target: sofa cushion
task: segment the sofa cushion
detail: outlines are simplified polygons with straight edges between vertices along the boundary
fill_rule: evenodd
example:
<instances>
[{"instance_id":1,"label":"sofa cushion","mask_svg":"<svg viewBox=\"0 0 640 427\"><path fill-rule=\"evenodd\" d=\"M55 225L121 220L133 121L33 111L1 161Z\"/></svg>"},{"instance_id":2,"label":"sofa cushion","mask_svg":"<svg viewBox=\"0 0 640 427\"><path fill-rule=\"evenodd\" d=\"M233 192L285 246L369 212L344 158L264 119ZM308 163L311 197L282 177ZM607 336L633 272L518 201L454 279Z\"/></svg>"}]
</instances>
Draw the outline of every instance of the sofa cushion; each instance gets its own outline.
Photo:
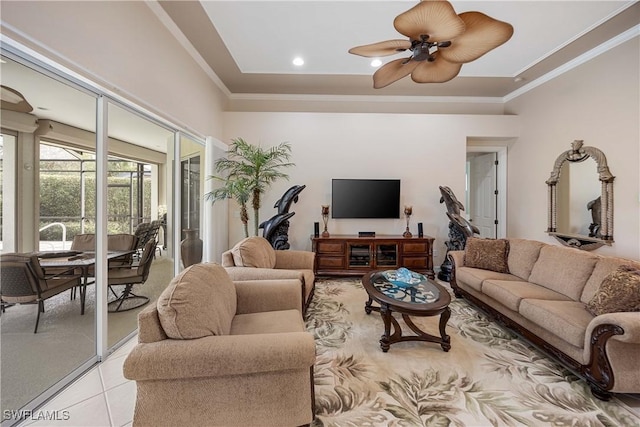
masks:
<instances>
[{"instance_id":1,"label":"sofa cushion","mask_svg":"<svg viewBox=\"0 0 640 427\"><path fill-rule=\"evenodd\" d=\"M534 265L538 258L542 247L546 244L538 241L523 239L509 239L509 244L510 248L508 258L508 267L510 273L523 279L528 280Z\"/></svg>"},{"instance_id":2,"label":"sofa cushion","mask_svg":"<svg viewBox=\"0 0 640 427\"><path fill-rule=\"evenodd\" d=\"M640 262L635 262L627 259L615 257L603 256L597 260L595 268L585 286L580 300L585 303L589 303L598 290L603 280L620 266L627 265L634 266L635 269L640 270Z\"/></svg>"},{"instance_id":3,"label":"sofa cushion","mask_svg":"<svg viewBox=\"0 0 640 427\"><path fill-rule=\"evenodd\" d=\"M548 245L541 248L539 256L529 277L529 281L533 283L538 284L561 293L578 302L586 283L594 269L598 257L594 255L584 251L572 248Z\"/></svg>"},{"instance_id":4,"label":"sofa cushion","mask_svg":"<svg viewBox=\"0 0 640 427\"><path fill-rule=\"evenodd\" d=\"M231 250L234 262L236 266L263 268L274 268L276 263L276 256L275 251L269 242L265 238L258 236L252 236L244 239L237 243Z\"/></svg>"},{"instance_id":5,"label":"sofa cushion","mask_svg":"<svg viewBox=\"0 0 640 427\"><path fill-rule=\"evenodd\" d=\"M519 308L520 304L523 299L532 299L551 300L570 301L569 297L544 287L527 282L520 281L486 280L482 286L482 292L512 310L517 312Z\"/></svg>"},{"instance_id":6,"label":"sofa cushion","mask_svg":"<svg viewBox=\"0 0 640 427\"><path fill-rule=\"evenodd\" d=\"M194 264L174 278L158 299L157 305L160 322L167 336L174 339L192 339L215 335L226 335L230 333L232 321L236 311L237 299L234 285L223 267L212 263Z\"/></svg>"},{"instance_id":7,"label":"sofa cushion","mask_svg":"<svg viewBox=\"0 0 640 427\"><path fill-rule=\"evenodd\" d=\"M234 317L231 328L231 335L262 334L296 332L305 332L305 326L299 310L291 309L292 310L271 311L254 313L240 314Z\"/></svg>"},{"instance_id":8,"label":"sofa cushion","mask_svg":"<svg viewBox=\"0 0 640 427\"><path fill-rule=\"evenodd\" d=\"M464 266L494 271L501 273L509 273L507 260L509 252L509 242L505 239L486 239L469 237L466 242L465 251Z\"/></svg>"},{"instance_id":9,"label":"sofa cushion","mask_svg":"<svg viewBox=\"0 0 640 427\"><path fill-rule=\"evenodd\" d=\"M607 313L640 311L640 270L628 265L623 265L617 269L605 278L596 293L587 305L587 309L595 316L601 315Z\"/></svg>"},{"instance_id":10,"label":"sofa cushion","mask_svg":"<svg viewBox=\"0 0 640 427\"><path fill-rule=\"evenodd\" d=\"M515 281L522 280L517 277L507 273L499 273L494 271L468 267L456 267L456 281L461 282L478 291L482 291L482 283L486 280L491 279L496 280Z\"/></svg>"},{"instance_id":11,"label":"sofa cushion","mask_svg":"<svg viewBox=\"0 0 640 427\"><path fill-rule=\"evenodd\" d=\"M519 312L522 316L574 346L580 348L584 348L586 330L588 325L594 316L587 311L584 303L576 301L555 301L535 299L526 299L520 302Z\"/></svg>"}]
</instances>

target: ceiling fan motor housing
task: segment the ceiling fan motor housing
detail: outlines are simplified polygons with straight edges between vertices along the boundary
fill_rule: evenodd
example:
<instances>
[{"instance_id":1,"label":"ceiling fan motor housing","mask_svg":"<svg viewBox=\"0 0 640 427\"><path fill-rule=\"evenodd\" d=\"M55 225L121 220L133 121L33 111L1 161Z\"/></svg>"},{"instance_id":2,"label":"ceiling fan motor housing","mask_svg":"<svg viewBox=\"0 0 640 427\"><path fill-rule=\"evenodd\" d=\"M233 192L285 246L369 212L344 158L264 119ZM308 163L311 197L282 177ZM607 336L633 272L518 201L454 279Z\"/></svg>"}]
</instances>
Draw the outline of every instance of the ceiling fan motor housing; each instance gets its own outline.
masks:
<instances>
[{"instance_id":1,"label":"ceiling fan motor housing","mask_svg":"<svg viewBox=\"0 0 640 427\"><path fill-rule=\"evenodd\" d=\"M416 40L412 41L412 59L416 61L422 61L426 60L430 62L434 61L436 59L433 55L438 49L440 47L445 47L436 42L427 42L428 36L422 36L423 41L418 41Z\"/></svg>"}]
</instances>

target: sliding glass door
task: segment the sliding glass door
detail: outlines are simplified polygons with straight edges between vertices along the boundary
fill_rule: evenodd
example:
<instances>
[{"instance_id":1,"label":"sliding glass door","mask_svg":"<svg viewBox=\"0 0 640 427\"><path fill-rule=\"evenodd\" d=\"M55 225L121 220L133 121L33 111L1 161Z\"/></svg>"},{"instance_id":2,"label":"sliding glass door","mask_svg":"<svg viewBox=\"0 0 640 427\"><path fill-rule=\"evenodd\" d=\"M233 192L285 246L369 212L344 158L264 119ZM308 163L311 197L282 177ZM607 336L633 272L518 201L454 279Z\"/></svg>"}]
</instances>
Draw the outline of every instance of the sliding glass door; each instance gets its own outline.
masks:
<instances>
[{"instance_id":1,"label":"sliding glass door","mask_svg":"<svg viewBox=\"0 0 640 427\"><path fill-rule=\"evenodd\" d=\"M63 73L12 48L7 51L3 48L1 67L3 87L0 144L0 202L1 251L37 254L40 265L55 275L57 270L45 265L53 257L70 260L78 256L94 261L83 272L81 286L47 299L40 315L38 331L34 333L38 304L4 302L0 318L1 410L4 424L16 424L24 410L34 409L107 355L135 333L138 312L154 303L181 265L179 245L183 228L203 228L200 212L204 177L200 169L205 156L204 141L188 136L165 122L109 97L88 83ZM135 236L135 243L126 248L113 244L118 240L126 240ZM149 259L147 272L140 267ZM150 242L145 253L141 243ZM148 226L152 233L139 231Z\"/></svg>"},{"instance_id":2,"label":"sliding glass door","mask_svg":"<svg viewBox=\"0 0 640 427\"><path fill-rule=\"evenodd\" d=\"M164 237L165 216L167 201L172 195L167 192L166 177L158 171L167 169L167 147L174 137L174 132L118 104L109 101L108 107L109 163L107 204L108 214L107 221L108 239L115 242L118 234L132 234L137 238L130 265L113 264L107 271L108 318L108 348L117 345L136 332L138 313L150 304L154 303L172 279L173 260L159 240ZM107 251L123 249L111 244ZM146 248L150 253L145 253L145 245L150 242L151 246Z\"/></svg>"},{"instance_id":3,"label":"sliding glass door","mask_svg":"<svg viewBox=\"0 0 640 427\"><path fill-rule=\"evenodd\" d=\"M95 170L83 171L82 162L86 160L95 165L92 155L96 148L96 94L25 65L9 57L2 56L0 71L2 75L2 253L55 254L69 249L74 236L83 232L83 216L82 205L95 207ZM1 409L4 421L11 423L17 420L18 410L26 406L36 405L97 361L96 312L93 283L80 282L83 288L74 288L45 299L38 321L38 304L21 304L7 296L9 285L20 286L20 278L8 275L3 262L0 282L4 299L0 330ZM46 281L61 270L44 266L47 257L38 261L45 270ZM62 148L71 141L83 151L70 151ZM81 289L87 292L86 298L81 298ZM43 145L45 137L52 142Z\"/></svg>"}]
</instances>

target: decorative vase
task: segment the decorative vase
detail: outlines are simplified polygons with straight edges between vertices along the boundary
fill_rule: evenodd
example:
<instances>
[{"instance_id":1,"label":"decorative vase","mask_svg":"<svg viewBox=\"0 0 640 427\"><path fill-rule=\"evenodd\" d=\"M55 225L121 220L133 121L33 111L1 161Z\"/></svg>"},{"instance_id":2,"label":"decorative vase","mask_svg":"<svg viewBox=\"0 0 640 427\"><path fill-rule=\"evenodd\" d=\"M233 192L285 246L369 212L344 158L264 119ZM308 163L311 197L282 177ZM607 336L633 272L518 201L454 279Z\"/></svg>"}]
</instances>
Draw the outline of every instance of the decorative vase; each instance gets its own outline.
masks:
<instances>
[{"instance_id":1,"label":"decorative vase","mask_svg":"<svg viewBox=\"0 0 640 427\"><path fill-rule=\"evenodd\" d=\"M412 237L412 233L410 232L409 225L410 217L412 214L412 206L405 206L404 209L404 213L406 217L406 228L404 234L403 232L403 237Z\"/></svg>"},{"instance_id":2,"label":"decorative vase","mask_svg":"<svg viewBox=\"0 0 640 427\"><path fill-rule=\"evenodd\" d=\"M324 224L324 230L322 233L322 237L330 237L330 233L328 231L327 226L329 214L329 205L322 205L322 210L321 210L323 222Z\"/></svg>"},{"instance_id":3,"label":"decorative vase","mask_svg":"<svg viewBox=\"0 0 640 427\"><path fill-rule=\"evenodd\" d=\"M185 229L186 237L181 243L181 256L183 264L185 268L191 265L202 262L203 242L198 236L198 229Z\"/></svg>"}]
</instances>

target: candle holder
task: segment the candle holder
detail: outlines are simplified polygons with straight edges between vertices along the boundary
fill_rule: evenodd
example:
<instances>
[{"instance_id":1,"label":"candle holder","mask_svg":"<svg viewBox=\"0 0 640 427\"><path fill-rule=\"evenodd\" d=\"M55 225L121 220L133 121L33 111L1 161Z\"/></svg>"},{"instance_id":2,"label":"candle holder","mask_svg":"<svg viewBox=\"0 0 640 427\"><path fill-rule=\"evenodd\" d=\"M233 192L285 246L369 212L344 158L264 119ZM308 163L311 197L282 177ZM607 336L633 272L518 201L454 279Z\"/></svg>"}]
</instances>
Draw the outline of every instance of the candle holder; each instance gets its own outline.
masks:
<instances>
[{"instance_id":1,"label":"candle holder","mask_svg":"<svg viewBox=\"0 0 640 427\"><path fill-rule=\"evenodd\" d=\"M327 226L329 214L329 205L322 205L322 210L321 210L323 222L324 224L324 229L322 233L322 237L329 237L330 235L328 231L327 230Z\"/></svg>"},{"instance_id":2,"label":"candle holder","mask_svg":"<svg viewBox=\"0 0 640 427\"><path fill-rule=\"evenodd\" d=\"M403 237L407 238L412 237L412 233L410 231L409 227L410 217L412 214L412 206L405 206L404 209L404 213L406 217L406 229L404 233L403 232Z\"/></svg>"}]
</instances>

